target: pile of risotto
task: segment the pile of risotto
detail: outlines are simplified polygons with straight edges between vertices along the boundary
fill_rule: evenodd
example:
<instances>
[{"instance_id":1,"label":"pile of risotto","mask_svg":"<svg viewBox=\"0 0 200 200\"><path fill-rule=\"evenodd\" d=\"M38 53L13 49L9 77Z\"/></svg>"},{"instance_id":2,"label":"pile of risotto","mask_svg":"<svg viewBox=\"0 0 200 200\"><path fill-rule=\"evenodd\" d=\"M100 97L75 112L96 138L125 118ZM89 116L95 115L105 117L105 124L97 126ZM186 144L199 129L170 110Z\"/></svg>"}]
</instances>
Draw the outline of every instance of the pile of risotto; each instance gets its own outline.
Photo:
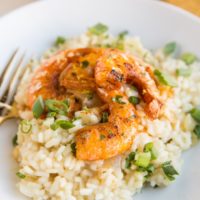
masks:
<instances>
[{"instance_id":1,"label":"pile of risotto","mask_svg":"<svg viewBox=\"0 0 200 200\"><path fill-rule=\"evenodd\" d=\"M144 185L148 184L153 187L162 186L166 186L175 180L179 174L182 162L181 155L182 151L187 150L200 136L200 109L198 109L200 93L200 62L198 62L196 56L191 53L184 52L177 54L177 44L174 42L169 42L162 48L154 52L145 49L137 37L130 37L127 31L122 32L118 35L114 36L108 33L108 27L102 24L98 24L89 28L86 33L80 36L72 38L68 38L58 37L52 48L47 51L40 60L32 60L15 97L15 103L21 119L17 134L13 140L14 146L14 157L18 163L19 168L16 174L19 178L17 185L18 189L26 196L36 200L112 200L132 200L135 193L139 192ZM60 50L67 49L80 48L83 47L110 47L117 48L140 58L154 67L154 73L160 85L160 97L165 103L162 114L158 119L150 120L146 115L143 109L144 106L136 89L127 84L126 89L126 95L134 97L134 102L140 119L140 123L137 127L137 133L131 148L128 152L108 160L92 161L86 161L76 160L75 153L74 139L76 131L87 125L96 124L102 122L102 117L91 111L93 110L85 107L81 110L76 112L72 123L73 127L53 127L54 122L59 119L69 121L67 117L61 114L56 115L49 115L44 119L37 119L33 117L33 112L26 107L26 94L32 70L40 66L40 63L47 59ZM88 101L92 98L89 94Z\"/></svg>"}]
</instances>

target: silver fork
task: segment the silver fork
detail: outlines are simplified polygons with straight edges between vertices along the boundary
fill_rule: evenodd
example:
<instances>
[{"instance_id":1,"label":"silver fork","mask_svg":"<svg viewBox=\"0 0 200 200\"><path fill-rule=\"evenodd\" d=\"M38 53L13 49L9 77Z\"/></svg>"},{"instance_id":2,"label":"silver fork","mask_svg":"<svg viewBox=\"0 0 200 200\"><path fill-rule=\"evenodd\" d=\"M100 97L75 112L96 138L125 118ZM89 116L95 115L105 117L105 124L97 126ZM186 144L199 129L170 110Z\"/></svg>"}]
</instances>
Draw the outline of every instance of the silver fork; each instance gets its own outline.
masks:
<instances>
[{"instance_id":1,"label":"silver fork","mask_svg":"<svg viewBox=\"0 0 200 200\"><path fill-rule=\"evenodd\" d=\"M27 58L25 59L25 53L20 50L21 49L16 49L11 56L7 63L4 67L0 75L0 124L5 120L9 118L16 117L14 114L8 112L12 110L12 106L17 89L17 88L20 83L20 81L25 73L27 68L25 64L25 60L27 61Z\"/></svg>"}]
</instances>

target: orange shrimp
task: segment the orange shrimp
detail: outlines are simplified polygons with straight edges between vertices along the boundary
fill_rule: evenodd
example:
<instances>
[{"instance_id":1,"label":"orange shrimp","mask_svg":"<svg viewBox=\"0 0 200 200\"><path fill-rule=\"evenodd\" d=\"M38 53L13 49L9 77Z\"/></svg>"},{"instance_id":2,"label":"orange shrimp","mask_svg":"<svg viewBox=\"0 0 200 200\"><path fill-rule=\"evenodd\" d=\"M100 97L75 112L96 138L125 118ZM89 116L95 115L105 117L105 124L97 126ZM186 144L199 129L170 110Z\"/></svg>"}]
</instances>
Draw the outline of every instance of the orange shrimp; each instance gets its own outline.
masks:
<instances>
[{"instance_id":1,"label":"orange shrimp","mask_svg":"<svg viewBox=\"0 0 200 200\"><path fill-rule=\"evenodd\" d=\"M123 91L123 87L124 83L129 82L134 83L138 88L145 102L149 103L158 102L159 107L156 108L156 116L149 112L148 113L152 118L156 117L161 107L161 103L156 96L158 90L154 82L149 75L142 76L144 72L146 73L145 69L142 69L132 57L117 50L107 49L104 53L98 60L95 69L95 79L97 86L97 92L102 100L109 105L110 115L107 122L105 123L86 127L78 131L76 135L76 158L84 160L92 160L107 159L120 154L124 152L130 148L134 139L136 122L136 115L134 106L128 101L127 97ZM146 93L143 93L145 89Z\"/></svg>"},{"instance_id":2,"label":"orange shrimp","mask_svg":"<svg viewBox=\"0 0 200 200\"><path fill-rule=\"evenodd\" d=\"M150 68L143 63L129 55L118 50L110 49L88 48L84 48L82 49L68 50L61 52L53 57L50 61L43 65L37 70L31 81L28 94L28 104L30 108L38 96L40 95L45 99L55 99L62 100L66 98L71 94L75 96L78 93L82 94L83 90L91 90L96 92L100 98L109 109L110 115L108 118L108 122L96 125L86 127L78 131L75 138L76 142L76 155L78 159L87 160L92 160L107 159L122 153L130 148L134 138L137 121L135 108L128 100L128 98L125 94L123 87L124 83L130 83L135 85L138 89L141 96L146 103L146 112L153 120L158 116L162 106L162 102L158 99L158 90L152 77ZM74 109L80 109L80 106L73 104L71 107L73 113Z\"/></svg>"},{"instance_id":3,"label":"orange shrimp","mask_svg":"<svg viewBox=\"0 0 200 200\"><path fill-rule=\"evenodd\" d=\"M34 74L29 86L28 95L28 101L27 103L30 108L32 108L33 104L38 97L42 95L43 99L52 99L63 100L67 98L71 99L70 104L70 108L71 114L78 109L80 109L80 103L75 101L78 92L80 97L84 91L82 90L95 90L94 73L94 66L98 57L98 53L102 53L100 49L83 48L83 49L66 50L58 53L37 69Z\"/></svg>"}]
</instances>

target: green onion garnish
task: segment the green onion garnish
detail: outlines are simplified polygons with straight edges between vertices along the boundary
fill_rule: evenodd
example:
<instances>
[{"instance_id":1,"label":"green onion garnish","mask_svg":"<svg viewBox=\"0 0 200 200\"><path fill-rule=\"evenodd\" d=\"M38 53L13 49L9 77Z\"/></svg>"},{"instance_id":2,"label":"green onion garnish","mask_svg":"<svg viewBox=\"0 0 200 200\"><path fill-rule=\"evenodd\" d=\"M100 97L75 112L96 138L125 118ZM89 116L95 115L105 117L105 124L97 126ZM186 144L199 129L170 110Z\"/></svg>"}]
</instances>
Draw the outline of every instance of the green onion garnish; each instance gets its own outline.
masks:
<instances>
[{"instance_id":1,"label":"green onion garnish","mask_svg":"<svg viewBox=\"0 0 200 200\"><path fill-rule=\"evenodd\" d=\"M166 55L170 55L171 54L175 51L176 47L176 43L175 42L171 42L165 45L163 50Z\"/></svg>"},{"instance_id":2,"label":"green onion garnish","mask_svg":"<svg viewBox=\"0 0 200 200\"><path fill-rule=\"evenodd\" d=\"M76 143L75 142L70 145L71 147L72 153L75 157L76 155Z\"/></svg>"},{"instance_id":3,"label":"green onion garnish","mask_svg":"<svg viewBox=\"0 0 200 200\"><path fill-rule=\"evenodd\" d=\"M200 138L200 125L196 125L193 131L195 135L196 135L199 140Z\"/></svg>"},{"instance_id":4,"label":"green onion garnish","mask_svg":"<svg viewBox=\"0 0 200 200\"><path fill-rule=\"evenodd\" d=\"M47 117L54 117L58 114L55 112L49 112L47 115Z\"/></svg>"},{"instance_id":5,"label":"green onion garnish","mask_svg":"<svg viewBox=\"0 0 200 200\"><path fill-rule=\"evenodd\" d=\"M139 98L134 96L130 96L128 100L130 100L128 101L134 105L136 105L140 103L140 99Z\"/></svg>"},{"instance_id":6,"label":"green onion garnish","mask_svg":"<svg viewBox=\"0 0 200 200\"><path fill-rule=\"evenodd\" d=\"M118 38L121 40L124 40L125 37L128 33L128 31L123 31L118 34Z\"/></svg>"},{"instance_id":7,"label":"green onion garnish","mask_svg":"<svg viewBox=\"0 0 200 200\"><path fill-rule=\"evenodd\" d=\"M167 178L171 181L173 181L175 179L174 175L179 175L179 174L176 170L171 164L171 161L166 161L168 162L164 162L162 165L162 168Z\"/></svg>"},{"instance_id":8,"label":"green onion garnish","mask_svg":"<svg viewBox=\"0 0 200 200\"><path fill-rule=\"evenodd\" d=\"M108 112L104 112L103 111L102 116L101 122L104 123L108 121Z\"/></svg>"},{"instance_id":9,"label":"green onion garnish","mask_svg":"<svg viewBox=\"0 0 200 200\"><path fill-rule=\"evenodd\" d=\"M27 134L31 131L32 127L32 125L30 121L26 120L22 120L20 123L20 128L22 133Z\"/></svg>"},{"instance_id":10,"label":"green onion garnish","mask_svg":"<svg viewBox=\"0 0 200 200\"><path fill-rule=\"evenodd\" d=\"M88 29L89 32L95 35L100 35L108 31L108 27L105 25L101 23L99 23L93 26Z\"/></svg>"},{"instance_id":11,"label":"green onion garnish","mask_svg":"<svg viewBox=\"0 0 200 200\"><path fill-rule=\"evenodd\" d=\"M191 110L190 113L192 117L196 122L200 123L200 109L196 108L195 108Z\"/></svg>"},{"instance_id":12,"label":"green onion garnish","mask_svg":"<svg viewBox=\"0 0 200 200\"><path fill-rule=\"evenodd\" d=\"M55 112L62 115L66 115L68 111L69 107L69 104L67 100L63 101L53 100L54 99L49 99L45 101L45 103L46 107L49 112Z\"/></svg>"},{"instance_id":13,"label":"green onion garnish","mask_svg":"<svg viewBox=\"0 0 200 200\"><path fill-rule=\"evenodd\" d=\"M183 55L182 53L181 60L182 60L188 65L192 64L193 63L197 60L197 58L194 54L190 53L184 53Z\"/></svg>"},{"instance_id":14,"label":"green onion garnish","mask_svg":"<svg viewBox=\"0 0 200 200\"><path fill-rule=\"evenodd\" d=\"M33 116L37 119L43 114L44 110L44 104L42 96L39 96L37 100L35 102L32 109L33 113Z\"/></svg>"},{"instance_id":15,"label":"green onion garnish","mask_svg":"<svg viewBox=\"0 0 200 200\"><path fill-rule=\"evenodd\" d=\"M55 46L58 46L65 43L66 39L64 37L60 36L58 36L55 42Z\"/></svg>"},{"instance_id":16,"label":"green onion garnish","mask_svg":"<svg viewBox=\"0 0 200 200\"><path fill-rule=\"evenodd\" d=\"M127 157L125 160L125 168L130 169L131 165L135 158L135 154L137 154L135 152L131 152Z\"/></svg>"},{"instance_id":17,"label":"green onion garnish","mask_svg":"<svg viewBox=\"0 0 200 200\"><path fill-rule=\"evenodd\" d=\"M191 68L183 69L184 68L180 69L182 68L178 69L177 68L176 73L178 76L189 77L191 75L192 71L192 69Z\"/></svg>"},{"instance_id":18,"label":"green onion garnish","mask_svg":"<svg viewBox=\"0 0 200 200\"><path fill-rule=\"evenodd\" d=\"M55 130L60 127L60 128L65 129L66 129L66 130L71 128L75 126L74 125L72 122L64 120L58 120L56 121L50 126L52 130Z\"/></svg>"},{"instance_id":19,"label":"green onion garnish","mask_svg":"<svg viewBox=\"0 0 200 200\"><path fill-rule=\"evenodd\" d=\"M136 166L141 167L142 167L146 168L150 163L151 157L151 153L149 152L139 152L137 156L138 156L136 162L135 161Z\"/></svg>"},{"instance_id":20,"label":"green onion garnish","mask_svg":"<svg viewBox=\"0 0 200 200\"><path fill-rule=\"evenodd\" d=\"M160 71L156 69L155 71L154 69L154 73L158 80L161 84L174 87L178 85L177 84L174 78L170 76L170 75Z\"/></svg>"},{"instance_id":21,"label":"green onion garnish","mask_svg":"<svg viewBox=\"0 0 200 200\"><path fill-rule=\"evenodd\" d=\"M105 138L106 136L102 134L100 134L100 140L106 139Z\"/></svg>"},{"instance_id":22,"label":"green onion garnish","mask_svg":"<svg viewBox=\"0 0 200 200\"><path fill-rule=\"evenodd\" d=\"M19 172L17 172L16 175L21 179L23 179L27 177L23 174Z\"/></svg>"},{"instance_id":23,"label":"green onion garnish","mask_svg":"<svg viewBox=\"0 0 200 200\"><path fill-rule=\"evenodd\" d=\"M88 67L90 63L86 60L82 62L82 66L83 68L87 68Z\"/></svg>"},{"instance_id":24,"label":"green onion garnish","mask_svg":"<svg viewBox=\"0 0 200 200\"><path fill-rule=\"evenodd\" d=\"M120 95L116 95L116 97L113 97L112 100L114 102L116 102L120 104L127 104L121 100L123 99L121 98L124 98Z\"/></svg>"},{"instance_id":25,"label":"green onion garnish","mask_svg":"<svg viewBox=\"0 0 200 200\"><path fill-rule=\"evenodd\" d=\"M157 159L158 155L158 153L155 148L152 142L147 143L144 147L144 152L150 152L151 154L151 160L153 160Z\"/></svg>"},{"instance_id":26,"label":"green onion garnish","mask_svg":"<svg viewBox=\"0 0 200 200\"><path fill-rule=\"evenodd\" d=\"M15 135L12 140L12 142L13 146L17 146L18 145L17 141L18 137L19 136Z\"/></svg>"}]
</instances>

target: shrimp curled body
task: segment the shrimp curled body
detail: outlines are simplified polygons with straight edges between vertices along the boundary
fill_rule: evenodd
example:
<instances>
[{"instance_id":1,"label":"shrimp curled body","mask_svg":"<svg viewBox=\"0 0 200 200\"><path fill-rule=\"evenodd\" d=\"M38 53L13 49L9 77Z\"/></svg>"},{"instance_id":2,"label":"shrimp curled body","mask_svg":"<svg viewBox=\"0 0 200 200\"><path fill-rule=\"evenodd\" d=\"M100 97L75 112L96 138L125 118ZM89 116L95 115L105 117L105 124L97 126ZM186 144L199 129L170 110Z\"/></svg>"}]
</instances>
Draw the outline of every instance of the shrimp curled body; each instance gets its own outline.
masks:
<instances>
[{"instance_id":1,"label":"shrimp curled body","mask_svg":"<svg viewBox=\"0 0 200 200\"><path fill-rule=\"evenodd\" d=\"M75 138L76 148L76 156L78 159L91 161L94 160L107 159L117 155L121 154L130 149L136 133L137 119L137 114L133 105L129 102L124 90L124 84L128 83L136 86L143 100L146 104L145 110L148 116L152 119L158 118L162 105L163 105L159 98L159 92L154 80L151 76L151 71L150 67L136 58L128 54L114 49L85 48L81 49L69 50L64 51L52 58L50 62L40 67L36 72L31 82L28 98L29 99L28 104L31 108L36 98L40 95L45 99L49 98L62 99L68 95L69 91L78 90L91 90L97 93L103 104L107 105L110 114L108 118L108 122L87 126L77 131Z\"/></svg>"}]
</instances>

